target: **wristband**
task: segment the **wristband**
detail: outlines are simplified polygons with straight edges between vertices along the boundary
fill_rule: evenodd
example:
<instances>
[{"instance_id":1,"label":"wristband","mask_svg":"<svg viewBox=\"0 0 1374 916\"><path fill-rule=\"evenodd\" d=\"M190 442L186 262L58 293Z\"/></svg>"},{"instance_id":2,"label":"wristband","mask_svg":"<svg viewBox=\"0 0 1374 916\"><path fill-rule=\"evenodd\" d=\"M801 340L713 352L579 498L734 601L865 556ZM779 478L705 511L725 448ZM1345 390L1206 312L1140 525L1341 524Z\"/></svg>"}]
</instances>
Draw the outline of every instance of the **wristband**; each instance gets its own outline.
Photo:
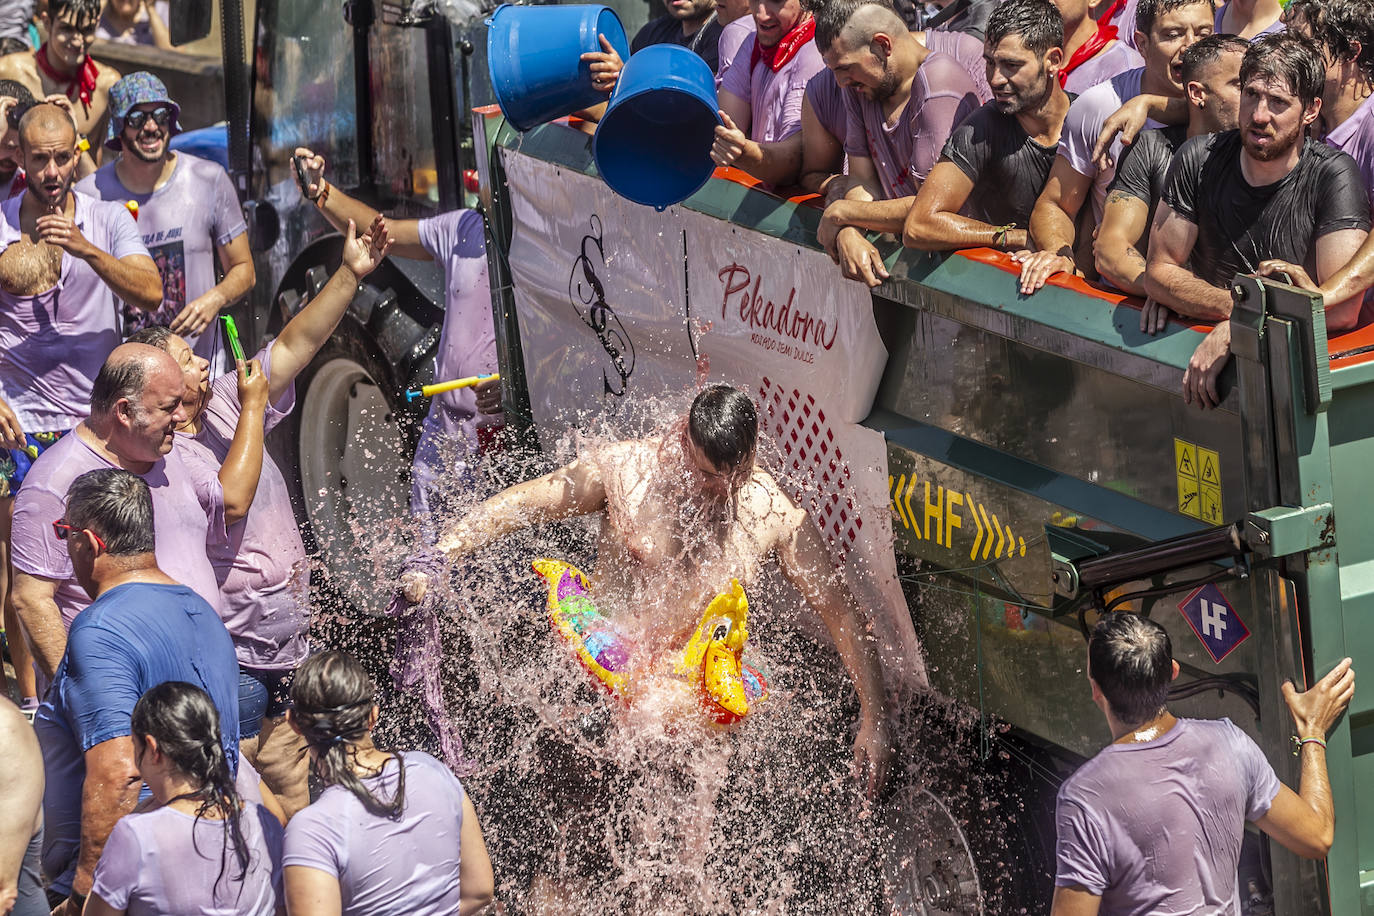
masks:
<instances>
[{"instance_id":1,"label":"wristband","mask_svg":"<svg viewBox=\"0 0 1374 916\"><path fill-rule=\"evenodd\" d=\"M1015 223L1010 223L996 228L994 234L994 245L1002 246L1006 245L1008 233L1017 227Z\"/></svg>"},{"instance_id":2,"label":"wristband","mask_svg":"<svg viewBox=\"0 0 1374 916\"><path fill-rule=\"evenodd\" d=\"M1315 737L1307 737L1301 738L1293 735L1292 740L1294 748L1293 752L1294 756L1298 756L1305 745L1310 744L1315 744L1319 746L1324 750L1328 747L1326 739Z\"/></svg>"},{"instance_id":3,"label":"wristband","mask_svg":"<svg viewBox=\"0 0 1374 916\"><path fill-rule=\"evenodd\" d=\"M321 179L322 188L312 200L319 209L323 210L325 203L327 200L332 185L326 181Z\"/></svg>"},{"instance_id":4,"label":"wristband","mask_svg":"<svg viewBox=\"0 0 1374 916\"><path fill-rule=\"evenodd\" d=\"M89 151L91 147L88 138L83 135L78 137L77 147L76 147L79 152L84 153Z\"/></svg>"}]
</instances>

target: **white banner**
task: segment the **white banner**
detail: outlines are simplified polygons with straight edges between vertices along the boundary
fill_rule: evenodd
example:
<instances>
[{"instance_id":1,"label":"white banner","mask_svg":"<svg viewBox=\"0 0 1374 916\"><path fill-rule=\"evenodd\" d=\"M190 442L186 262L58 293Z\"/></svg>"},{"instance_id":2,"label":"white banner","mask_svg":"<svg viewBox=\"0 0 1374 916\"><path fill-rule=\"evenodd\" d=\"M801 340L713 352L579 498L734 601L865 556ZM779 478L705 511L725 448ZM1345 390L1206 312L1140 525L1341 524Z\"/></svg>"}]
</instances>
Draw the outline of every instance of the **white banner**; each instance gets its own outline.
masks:
<instances>
[{"instance_id":1,"label":"white banner","mask_svg":"<svg viewBox=\"0 0 1374 916\"><path fill-rule=\"evenodd\" d=\"M875 327L869 293L862 285L845 280L825 254L686 209L655 210L620 199L597 179L503 149L515 227L509 256L533 414L547 445L593 409L605 415L628 416L636 400L690 390L709 380L721 380L751 392L759 406L761 428L776 441L784 467L779 479L789 495L810 512L862 606L871 613L882 647L888 687L925 686L925 672L911 619L896 576L884 438L859 424L870 411L888 356Z\"/></svg>"}]
</instances>

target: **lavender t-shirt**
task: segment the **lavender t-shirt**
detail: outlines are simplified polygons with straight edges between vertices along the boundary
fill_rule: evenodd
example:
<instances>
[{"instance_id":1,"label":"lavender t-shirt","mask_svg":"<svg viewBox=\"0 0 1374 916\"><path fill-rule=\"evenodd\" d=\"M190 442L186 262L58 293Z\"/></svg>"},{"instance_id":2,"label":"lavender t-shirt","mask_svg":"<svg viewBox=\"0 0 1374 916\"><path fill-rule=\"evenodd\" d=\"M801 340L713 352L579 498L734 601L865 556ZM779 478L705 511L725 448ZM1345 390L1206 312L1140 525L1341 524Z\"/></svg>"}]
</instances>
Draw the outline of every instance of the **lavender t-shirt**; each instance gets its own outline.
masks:
<instances>
[{"instance_id":1,"label":"lavender t-shirt","mask_svg":"<svg viewBox=\"0 0 1374 916\"><path fill-rule=\"evenodd\" d=\"M460 838L463 821L464 790L455 776L437 760L421 751L405 752L405 803L398 821L370 814L353 794L340 786L330 786L315 802L292 817L286 831L283 867L301 866L317 869L339 879L343 916L448 916L458 911L460 898ZM385 800L394 797L398 771L393 757L380 776L362 780L369 790Z\"/></svg>"},{"instance_id":2,"label":"lavender t-shirt","mask_svg":"<svg viewBox=\"0 0 1374 916\"><path fill-rule=\"evenodd\" d=\"M1060 789L1056 808L1057 840L1056 886L1078 886L1102 898L1100 912L1114 916L1145 916L1162 913L1201 913L1240 916L1237 868L1246 821L1262 819L1280 790L1280 782L1258 746L1229 720L1181 720L1159 740L1129 745L1111 744L1079 769Z\"/></svg>"},{"instance_id":3,"label":"lavender t-shirt","mask_svg":"<svg viewBox=\"0 0 1374 916\"><path fill-rule=\"evenodd\" d=\"M745 15L731 22L724 27L718 40L718 67L715 77L716 88L719 89L726 74L735 62L741 47L756 32L756 22L751 15ZM742 62L748 65L748 57Z\"/></svg>"},{"instance_id":4,"label":"lavender t-shirt","mask_svg":"<svg viewBox=\"0 0 1374 916\"><path fill-rule=\"evenodd\" d=\"M223 617L224 607L216 576L203 546L211 534L224 537L224 495L216 475L204 473L204 461L189 457L184 448L204 448L177 436L173 450L140 476L148 483L152 497L158 566L172 579L191 588ZM76 580L64 542L54 536L52 522L64 517L67 492L73 480L87 471L116 466L86 443L79 429L57 441L34 462L18 494L15 505L11 544L13 565L16 571L58 581L55 598L66 628L91 599Z\"/></svg>"},{"instance_id":5,"label":"lavender t-shirt","mask_svg":"<svg viewBox=\"0 0 1374 916\"><path fill-rule=\"evenodd\" d=\"M0 290L0 394L14 411L26 432L69 430L88 414L92 383L110 351L120 343L120 317L114 294L89 264L63 251L58 282L53 288L34 296L19 296ZM128 211L123 206L102 202L80 193L74 193L74 222L88 241L117 259L149 254ZM20 238L20 209L27 191L0 204L0 252Z\"/></svg>"},{"instance_id":6,"label":"lavender t-shirt","mask_svg":"<svg viewBox=\"0 0 1374 916\"><path fill-rule=\"evenodd\" d=\"M987 79L984 55L984 42L977 36L964 32L937 30L929 30L924 33L925 37L924 44L929 50L946 54L956 59L972 79L980 104L984 104L993 98Z\"/></svg>"},{"instance_id":7,"label":"lavender t-shirt","mask_svg":"<svg viewBox=\"0 0 1374 916\"><path fill-rule=\"evenodd\" d=\"M1225 3L1216 9L1214 24L1214 32L1220 34L1224 32L1223 21L1225 13L1229 6L1229 3ZM1269 25L1249 40L1252 41L1264 35L1284 31L1286 27L1282 20L1283 19L1279 19Z\"/></svg>"},{"instance_id":8,"label":"lavender t-shirt","mask_svg":"<svg viewBox=\"0 0 1374 916\"><path fill-rule=\"evenodd\" d=\"M1095 226L1101 222L1108 190L1116 171L1115 166L1100 171L1092 158L1092 152L1105 121L1127 101L1140 94L1144 67L1125 72L1089 89L1071 103L1062 128L1058 154L1080 175L1093 177L1092 202ZM1122 154L1119 136L1110 148L1114 163ZM1165 125L1151 119L1146 122L1146 128L1158 128Z\"/></svg>"},{"instance_id":9,"label":"lavender t-shirt","mask_svg":"<svg viewBox=\"0 0 1374 916\"><path fill-rule=\"evenodd\" d=\"M225 170L216 163L178 151L172 175L163 186L150 193L133 193L121 183L113 161L76 184L79 191L123 206L128 200L138 203L137 229L157 265L163 282L163 304L153 312L125 309L126 334L151 325L169 325L185 306L215 287L217 246L226 244L246 232L246 225L233 184ZM185 338L196 354L210 360L212 372L224 371L225 360L218 322L212 322L202 335Z\"/></svg>"},{"instance_id":10,"label":"lavender t-shirt","mask_svg":"<svg viewBox=\"0 0 1374 916\"><path fill-rule=\"evenodd\" d=\"M309 572L306 555L284 476L270 454L264 451L260 481L249 514L223 531L211 531L206 549L223 597L223 620L234 641L237 658L243 666L273 670L295 668L308 654L307 634L309 626ZM227 456L241 412L236 375L223 374L213 381L200 432L194 438L214 458L210 467L201 469L202 474L216 474ZM293 385L269 408L264 422L269 432L296 406ZM272 343L255 355L270 381Z\"/></svg>"},{"instance_id":11,"label":"lavender t-shirt","mask_svg":"<svg viewBox=\"0 0 1374 916\"><path fill-rule=\"evenodd\" d=\"M741 46L731 65L723 74L720 89L750 103L750 124L746 132L755 142L778 142L800 130L801 108L807 82L826 66L814 41L807 41L796 55L776 72L762 59L751 64L756 44L756 35L750 35Z\"/></svg>"},{"instance_id":12,"label":"lavender t-shirt","mask_svg":"<svg viewBox=\"0 0 1374 916\"><path fill-rule=\"evenodd\" d=\"M284 905L280 866L284 831L274 816L262 805L247 805L242 811L238 822L249 852L248 866L239 880L241 866L231 839L226 847L227 821L200 817L165 806L148 812L125 815L115 824L97 865L91 892L115 909L127 911L127 916L155 916L176 913L210 916L274 916L278 905Z\"/></svg>"},{"instance_id":13,"label":"lavender t-shirt","mask_svg":"<svg viewBox=\"0 0 1374 916\"><path fill-rule=\"evenodd\" d=\"M848 126L848 116L845 101L846 92L839 87L831 70L827 67L808 80L804 97L810 102L813 112L821 126L842 144L846 138Z\"/></svg>"},{"instance_id":14,"label":"lavender t-shirt","mask_svg":"<svg viewBox=\"0 0 1374 916\"><path fill-rule=\"evenodd\" d=\"M980 106L973 81L956 59L941 52L930 52L920 66L913 80L909 99L892 122L885 118L881 103L870 100L855 92L844 93L847 118L845 152L849 157L870 157L881 181L885 198L891 200L914 196L936 162L954 127Z\"/></svg>"},{"instance_id":15,"label":"lavender t-shirt","mask_svg":"<svg viewBox=\"0 0 1374 916\"><path fill-rule=\"evenodd\" d=\"M1138 51L1118 39L1105 49L1078 66L1069 74L1064 88L1069 93L1081 95L1089 89L1126 71L1144 66L1144 60Z\"/></svg>"},{"instance_id":16,"label":"lavender t-shirt","mask_svg":"<svg viewBox=\"0 0 1374 916\"><path fill-rule=\"evenodd\" d=\"M1364 101L1350 117L1329 132L1325 139L1326 143L1350 155L1357 163L1366 186L1370 193L1371 204L1374 208L1374 95Z\"/></svg>"}]
</instances>

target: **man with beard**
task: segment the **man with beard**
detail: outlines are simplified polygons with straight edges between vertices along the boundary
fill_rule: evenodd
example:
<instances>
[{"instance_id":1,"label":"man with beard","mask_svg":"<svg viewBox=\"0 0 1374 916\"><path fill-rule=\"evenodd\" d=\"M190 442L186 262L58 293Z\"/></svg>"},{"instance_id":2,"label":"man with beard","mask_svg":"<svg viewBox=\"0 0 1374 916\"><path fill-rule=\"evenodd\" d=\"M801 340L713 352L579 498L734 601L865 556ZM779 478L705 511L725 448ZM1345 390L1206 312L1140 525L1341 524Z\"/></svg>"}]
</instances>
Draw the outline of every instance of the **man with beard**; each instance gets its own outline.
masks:
<instances>
[{"instance_id":1,"label":"man with beard","mask_svg":"<svg viewBox=\"0 0 1374 916\"><path fill-rule=\"evenodd\" d=\"M847 119L844 148L849 161L849 181L845 197L826 207L817 237L847 277L876 287L886 275L880 255L861 230L900 233L916 193L935 164L954 127L980 106L977 87L965 68L953 56L929 50L917 40L887 0L834 0L817 8L816 42L841 91Z\"/></svg>"},{"instance_id":2,"label":"man with beard","mask_svg":"<svg viewBox=\"0 0 1374 916\"><path fill-rule=\"evenodd\" d=\"M126 314L126 331L164 324L190 344L196 355L208 360L214 375L225 371L225 353L216 319L220 311L252 290L256 277L242 211L231 179L219 164L169 149L170 140L179 130L179 106L170 99L163 83L150 73L136 72L121 79L110 90L111 121L105 146L121 154L76 185L78 191L105 201L136 203L138 228L151 253L164 256L161 307L150 313ZM224 277L216 283L216 254Z\"/></svg>"},{"instance_id":3,"label":"man with beard","mask_svg":"<svg viewBox=\"0 0 1374 916\"><path fill-rule=\"evenodd\" d=\"M635 53L649 45L670 43L688 48L706 61L714 73L718 66L718 51L722 25L717 21L716 0L664 0L667 14L650 21L638 31L631 44L631 52Z\"/></svg>"},{"instance_id":4,"label":"man with beard","mask_svg":"<svg viewBox=\"0 0 1374 916\"><path fill-rule=\"evenodd\" d=\"M1063 61L1064 20L1050 0L1008 0L994 11L988 22L985 51L993 100L977 110L956 128L914 200L904 226L903 239L906 246L924 250L948 250L980 246L1016 251L1026 246L1029 217L1052 166L1071 99L1057 78Z\"/></svg>"},{"instance_id":5,"label":"man with beard","mask_svg":"<svg viewBox=\"0 0 1374 916\"><path fill-rule=\"evenodd\" d=\"M1186 49L1212 32L1213 7L1210 0L1141 0L1136 15L1136 43L1145 58L1145 66L1119 74L1085 91L1071 106L1055 163L1032 214L1030 228L1033 247L1014 256L1021 264L1020 292L1028 295L1041 288L1049 277L1060 272L1073 274L1079 267L1076 255L1077 225L1083 225L1083 247L1101 220L1108 189L1116 169L1099 167L1092 157L1092 150L1105 120L1120 108L1123 102L1143 92L1178 98L1184 96L1181 56ZM1081 209L1091 196L1091 220L1079 218ZM1163 127L1158 122L1150 122L1149 127ZM1086 250L1082 256L1087 263L1090 255Z\"/></svg>"},{"instance_id":6,"label":"man with beard","mask_svg":"<svg viewBox=\"0 0 1374 916\"><path fill-rule=\"evenodd\" d=\"M1203 408L1220 403L1215 380L1229 355L1232 300L1228 286L1235 273L1253 273L1264 260L1275 258L1301 264L1321 282L1349 261L1365 239L1371 224L1368 197L1356 163L1349 155L1304 135L1321 111L1325 70L1320 54L1305 40L1282 33L1256 39L1244 56L1241 68L1240 130L1191 138L1175 154L1151 232L1145 286L1150 297L1182 315L1219 322L1195 352L1184 375L1184 399ZM1326 322L1331 330L1349 330L1358 320L1360 300L1356 297L1327 307Z\"/></svg>"},{"instance_id":7,"label":"man with beard","mask_svg":"<svg viewBox=\"0 0 1374 916\"><path fill-rule=\"evenodd\" d=\"M647 667L685 646L709 601L737 578L747 589L758 581L768 555L775 555L784 575L821 617L854 684L860 704L860 722L853 749L856 764L871 797L883 785L891 752L877 652L860 608L836 572L813 520L786 495L773 476L755 465L758 423L754 404L742 391L720 384L698 393L686 418L658 435L593 450L554 472L507 489L485 501L442 534L436 546L446 560L457 560L531 524L602 512L594 578L598 607L631 635ZM401 577L405 598L420 604L430 584L430 573L412 570Z\"/></svg>"},{"instance_id":8,"label":"man with beard","mask_svg":"<svg viewBox=\"0 0 1374 916\"><path fill-rule=\"evenodd\" d=\"M49 39L39 49L7 55L0 59L0 78L12 79L28 87L37 99L60 93L72 102L82 156L88 166L81 174L86 174L95 166L95 154L87 138L101 136L108 111L107 91L121 77L118 71L91 58L88 51L94 41L101 10L101 0L48 0L47 9L41 16Z\"/></svg>"}]
</instances>

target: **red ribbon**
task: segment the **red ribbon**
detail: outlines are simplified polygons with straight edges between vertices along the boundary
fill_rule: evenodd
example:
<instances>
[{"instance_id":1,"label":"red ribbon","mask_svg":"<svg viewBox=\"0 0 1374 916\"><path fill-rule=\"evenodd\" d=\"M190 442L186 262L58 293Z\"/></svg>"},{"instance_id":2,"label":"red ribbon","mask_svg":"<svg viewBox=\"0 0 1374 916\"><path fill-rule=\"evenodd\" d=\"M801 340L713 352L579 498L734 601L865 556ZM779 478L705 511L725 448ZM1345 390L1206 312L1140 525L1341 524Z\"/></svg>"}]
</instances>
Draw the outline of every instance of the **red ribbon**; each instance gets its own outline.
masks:
<instances>
[{"instance_id":1,"label":"red ribbon","mask_svg":"<svg viewBox=\"0 0 1374 916\"><path fill-rule=\"evenodd\" d=\"M65 93L68 99L75 100L78 96L83 106L89 107L97 84L98 70L93 60L88 55L75 78L58 73L48 59L46 43L34 52L37 66L48 78L60 84L65 83L67 87Z\"/></svg>"},{"instance_id":2,"label":"red ribbon","mask_svg":"<svg viewBox=\"0 0 1374 916\"><path fill-rule=\"evenodd\" d=\"M1059 80L1062 88L1065 84L1071 72L1084 63L1096 56L1100 51L1117 38L1118 34L1118 27L1099 23L1097 30L1092 37L1075 51L1059 74Z\"/></svg>"},{"instance_id":3,"label":"red ribbon","mask_svg":"<svg viewBox=\"0 0 1374 916\"><path fill-rule=\"evenodd\" d=\"M767 63L773 72L778 72L800 52L805 45L813 39L815 30L815 20L808 12L806 18L789 32L772 48L763 48L756 39L751 57L751 68L761 60Z\"/></svg>"}]
</instances>

